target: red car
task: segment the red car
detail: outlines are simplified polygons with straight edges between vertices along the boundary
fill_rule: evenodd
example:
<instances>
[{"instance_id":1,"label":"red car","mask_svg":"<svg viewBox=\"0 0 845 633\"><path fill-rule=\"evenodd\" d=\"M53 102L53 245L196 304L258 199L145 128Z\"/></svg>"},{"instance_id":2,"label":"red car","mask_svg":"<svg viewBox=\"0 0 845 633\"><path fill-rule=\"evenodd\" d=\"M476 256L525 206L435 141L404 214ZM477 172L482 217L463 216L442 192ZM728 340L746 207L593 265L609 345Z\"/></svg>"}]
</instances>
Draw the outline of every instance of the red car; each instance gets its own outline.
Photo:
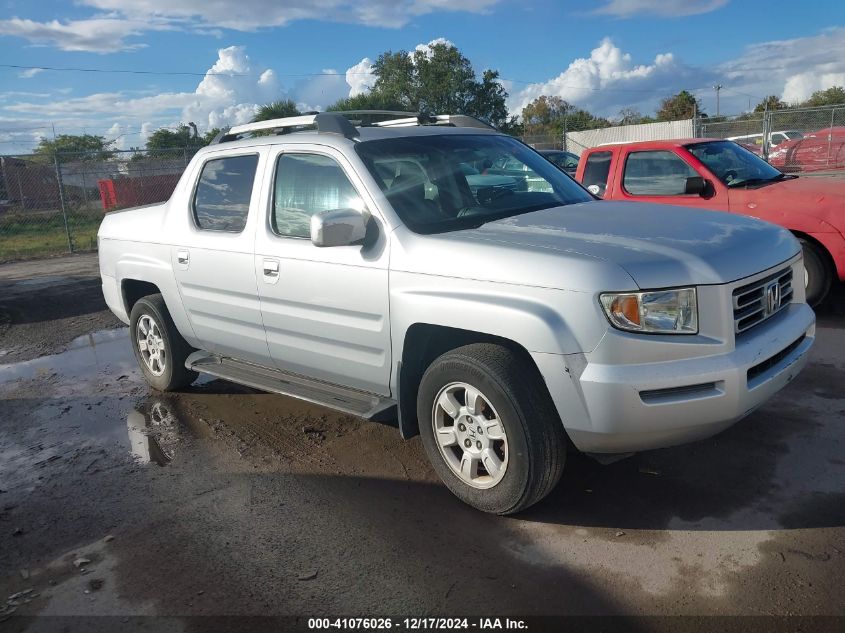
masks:
<instances>
[{"instance_id":1,"label":"red car","mask_svg":"<svg viewBox=\"0 0 845 633\"><path fill-rule=\"evenodd\" d=\"M807 134L803 138L785 141L772 148L769 154L769 162L782 171L789 172L802 172L836 170L845 168L845 127L836 126L823 129Z\"/></svg>"},{"instance_id":2,"label":"red car","mask_svg":"<svg viewBox=\"0 0 845 633\"><path fill-rule=\"evenodd\" d=\"M837 279L845 281L845 179L821 178L803 178L783 174L754 154L733 142L719 139L689 139L624 143L596 147L583 151L575 178L595 195L608 199L690 206L748 215L780 225L792 231L801 242L804 250L805 282L808 302L815 306L824 299Z\"/></svg>"}]
</instances>

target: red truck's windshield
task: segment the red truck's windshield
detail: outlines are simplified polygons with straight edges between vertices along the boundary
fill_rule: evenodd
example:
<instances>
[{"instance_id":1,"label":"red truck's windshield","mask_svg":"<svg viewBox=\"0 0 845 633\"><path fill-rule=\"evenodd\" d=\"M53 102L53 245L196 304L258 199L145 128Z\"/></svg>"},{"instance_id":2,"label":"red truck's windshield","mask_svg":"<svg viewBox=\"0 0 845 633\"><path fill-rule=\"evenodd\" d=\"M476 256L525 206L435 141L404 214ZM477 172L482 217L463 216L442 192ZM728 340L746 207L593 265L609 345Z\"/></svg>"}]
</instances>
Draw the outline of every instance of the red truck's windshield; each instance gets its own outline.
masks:
<instances>
[{"instance_id":1,"label":"red truck's windshield","mask_svg":"<svg viewBox=\"0 0 845 633\"><path fill-rule=\"evenodd\" d=\"M734 187L778 181L783 178L783 174L756 155L731 141L711 141L687 145L686 149L699 160L718 178L727 186Z\"/></svg>"}]
</instances>

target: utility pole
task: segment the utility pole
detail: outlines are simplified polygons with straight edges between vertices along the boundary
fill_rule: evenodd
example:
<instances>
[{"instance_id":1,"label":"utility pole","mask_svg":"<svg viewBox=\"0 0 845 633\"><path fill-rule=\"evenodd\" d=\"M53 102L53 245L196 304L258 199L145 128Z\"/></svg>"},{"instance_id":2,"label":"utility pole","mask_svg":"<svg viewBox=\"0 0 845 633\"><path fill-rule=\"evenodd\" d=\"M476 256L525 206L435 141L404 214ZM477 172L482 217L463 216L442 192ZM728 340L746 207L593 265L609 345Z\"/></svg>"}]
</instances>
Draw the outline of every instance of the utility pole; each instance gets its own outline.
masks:
<instances>
[{"instance_id":1,"label":"utility pole","mask_svg":"<svg viewBox=\"0 0 845 633\"><path fill-rule=\"evenodd\" d=\"M713 86L716 93L716 117L720 117L720 91L723 87L720 83Z\"/></svg>"}]
</instances>

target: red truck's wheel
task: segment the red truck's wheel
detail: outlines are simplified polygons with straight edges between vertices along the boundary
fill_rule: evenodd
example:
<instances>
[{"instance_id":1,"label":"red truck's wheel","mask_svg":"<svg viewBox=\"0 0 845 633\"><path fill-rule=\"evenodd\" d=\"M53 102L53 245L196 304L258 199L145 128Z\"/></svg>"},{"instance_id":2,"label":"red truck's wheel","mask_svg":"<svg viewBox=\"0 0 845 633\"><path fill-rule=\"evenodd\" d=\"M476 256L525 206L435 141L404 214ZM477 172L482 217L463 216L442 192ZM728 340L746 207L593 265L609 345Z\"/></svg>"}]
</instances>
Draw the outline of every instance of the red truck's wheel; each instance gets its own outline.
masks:
<instances>
[{"instance_id":1,"label":"red truck's wheel","mask_svg":"<svg viewBox=\"0 0 845 633\"><path fill-rule=\"evenodd\" d=\"M816 245L804 239L800 239L803 251L804 265L806 273L804 279L807 303L814 307L821 303L826 297L830 289L832 277L824 255Z\"/></svg>"}]
</instances>

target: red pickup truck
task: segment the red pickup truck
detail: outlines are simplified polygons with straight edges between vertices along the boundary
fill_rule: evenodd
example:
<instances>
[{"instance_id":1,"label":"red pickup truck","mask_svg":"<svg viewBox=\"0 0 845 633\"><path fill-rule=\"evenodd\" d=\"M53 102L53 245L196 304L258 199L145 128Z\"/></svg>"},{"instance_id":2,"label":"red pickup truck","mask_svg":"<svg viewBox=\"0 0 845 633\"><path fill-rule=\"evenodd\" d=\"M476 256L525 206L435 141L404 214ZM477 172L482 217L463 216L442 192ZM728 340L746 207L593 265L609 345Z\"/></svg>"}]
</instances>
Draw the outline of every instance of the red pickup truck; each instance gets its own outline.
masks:
<instances>
[{"instance_id":1,"label":"red pickup truck","mask_svg":"<svg viewBox=\"0 0 845 633\"><path fill-rule=\"evenodd\" d=\"M697 207L752 216L788 228L801 242L804 250L805 282L808 302L815 306L824 299L837 279L845 281L845 178L800 178L782 173L751 152L733 142L717 139L686 139L624 143L600 146L586 150L581 155L575 178L593 194L608 200L621 200Z\"/></svg>"}]
</instances>

